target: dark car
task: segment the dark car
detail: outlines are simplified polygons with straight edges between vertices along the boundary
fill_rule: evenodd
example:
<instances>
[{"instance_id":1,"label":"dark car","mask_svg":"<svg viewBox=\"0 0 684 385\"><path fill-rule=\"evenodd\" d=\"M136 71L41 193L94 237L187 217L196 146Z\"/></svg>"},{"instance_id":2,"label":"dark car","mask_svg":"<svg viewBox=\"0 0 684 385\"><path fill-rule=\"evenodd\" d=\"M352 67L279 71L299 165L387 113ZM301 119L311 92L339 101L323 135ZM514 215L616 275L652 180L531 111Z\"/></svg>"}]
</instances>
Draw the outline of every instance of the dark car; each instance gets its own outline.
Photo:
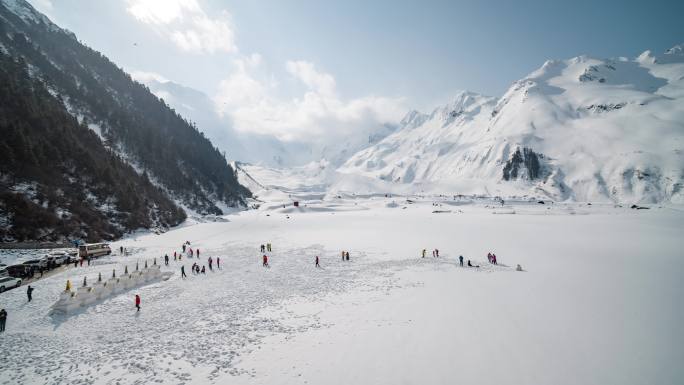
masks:
<instances>
[{"instance_id":1,"label":"dark car","mask_svg":"<svg viewBox=\"0 0 684 385\"><path fill-rule=\"evenodd\" d=\"M23 262L24 265L26 265L30 266L34 268L34 270L38 270L41 268L47 268L48 264L48 262L47 258L43 258L39 259L36 259Z\"/></svg>"},{"instance_id":2,"label":"dark car","mask_svg":"<svg viewBox=\"0 0 684 385\"><path fill-rule=\"evenodd\" d=\"M28 265L21 264L17 265L7 266L7 272L9 276L17 278L26 278L31 276L32 272L32 267Z\"/></svg>"}]
</instances>

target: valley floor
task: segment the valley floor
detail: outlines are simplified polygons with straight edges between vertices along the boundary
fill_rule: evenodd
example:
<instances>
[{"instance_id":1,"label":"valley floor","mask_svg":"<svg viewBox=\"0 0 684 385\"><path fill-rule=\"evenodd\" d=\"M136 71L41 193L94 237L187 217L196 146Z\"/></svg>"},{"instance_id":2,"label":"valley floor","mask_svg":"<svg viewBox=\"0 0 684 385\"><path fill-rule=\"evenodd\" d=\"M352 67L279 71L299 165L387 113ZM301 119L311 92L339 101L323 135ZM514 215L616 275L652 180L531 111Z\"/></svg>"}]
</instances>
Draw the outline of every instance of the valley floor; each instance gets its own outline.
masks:
<instances>
[{"instance_id":1,"label":"valley floor","mask_svg":"<svg viewBox=\"0 0 684 385\"><path fill-rule=\"evenodd\" d=\"M681 297L684 266L682 233L684 217L681 207L658 207L638 211L610 206L513 204L499 209L484 203L424 200L409 204L402 199L380 197L311 203L300 208L273 206L226 216L227 221L189 224L160 235L143 234L112 244L127 247L132 255L103 257L90 267L70 268L35 283L34 300L27 304L24 288L0 294L0 306L8 310L7 330L0 335L0 384L65 383L125 384L129 383L272 384L437 384L468 383L491 384L674 384L684 379L684 333L679 328L684 320ZM182 259L161 268L175 273L170 280L148 285L95 304L70 316L51 316L48 312L69 278L77 287L86 275L89 282L135 266L178 250L186 239L201 251L201 265L211 256L221 258L221 269L198 276L190 274L189 266L198 259ZM269 268L262 268L259 244L273 243ZM481 268L458 267L458 255L471 260ZM496 267L486 262L487 251L496 252L500 264ZM142 297L142 311L136 312L132 299L136 293ZM352 261L342 262L340 251L349 250ZM179 266L184 265L190 277L181 280ZM314 267L315 255L321 256L321 268ZM431 258L433 248L440 249L440 258ZM421 249L428 249L428 258L420 258ZM516 263L526 271L515 272Z\"/></svg>"}]
</instances>

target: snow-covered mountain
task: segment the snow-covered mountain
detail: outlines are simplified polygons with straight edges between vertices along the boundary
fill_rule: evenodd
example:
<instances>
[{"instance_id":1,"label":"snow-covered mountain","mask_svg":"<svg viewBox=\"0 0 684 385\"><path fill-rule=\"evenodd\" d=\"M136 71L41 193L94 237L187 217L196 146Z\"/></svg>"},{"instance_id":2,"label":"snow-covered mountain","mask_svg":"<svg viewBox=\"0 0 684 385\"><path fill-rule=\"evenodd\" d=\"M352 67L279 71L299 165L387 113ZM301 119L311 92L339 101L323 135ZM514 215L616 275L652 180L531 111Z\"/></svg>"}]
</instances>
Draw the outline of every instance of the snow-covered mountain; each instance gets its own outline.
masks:
<instances>
[{"instance_id":1,"label":"snow-covered mountain","mask_svg":"<svg viewBox=\"0 0 684 385\"><path fill-rule=\"evenodd\" d=\"M498 99L467 92L460 93L451 103L436 109L428 115L413 111L407 115L398 131L376 144L355 154L338 170L343 176L338 183L338 189L361 182L383 189L409 189L452 193L547 197L559 200L609 200L617 202L684 202L684 54L680 45L659 56L648 51L634 59L623 58L600 60L583 56L561 61L547 61L542 67L515 83Z\"/></svg>"},{"instance_id":2,"label":"snow-covered mountain","mask_svg":"<svg viewBox=\"0 0 684 385\"><path fill-rule=\"evenodd\" d=\"M166 228L180 223L186 216L184 208L200 214L218 214L243 206L250 192L238 183L236 174L222 154L201 132L102 54L80 43L72 33L58 27L24 0L0 0L0 133L0 224L0 240L13 241L84 239L92 240L113 239L138 228Z\"/></svg>"}]
</instances>

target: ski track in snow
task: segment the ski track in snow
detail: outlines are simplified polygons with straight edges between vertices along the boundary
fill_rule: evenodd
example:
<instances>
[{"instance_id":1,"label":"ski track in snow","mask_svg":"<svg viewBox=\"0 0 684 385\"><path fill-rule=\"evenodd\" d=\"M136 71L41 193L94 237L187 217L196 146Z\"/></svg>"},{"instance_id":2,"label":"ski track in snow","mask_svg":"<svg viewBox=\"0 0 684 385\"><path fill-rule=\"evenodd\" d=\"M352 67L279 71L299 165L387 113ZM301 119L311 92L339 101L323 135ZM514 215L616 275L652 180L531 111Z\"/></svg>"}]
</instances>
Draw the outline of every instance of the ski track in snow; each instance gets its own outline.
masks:
<instances>
[{"instance_id":1,"label":"ski track in snow","mask_svg":"<svg viewBox=\"0 0 684 385\"><path fill-rule=\"evenodd\" d=\"M89 384L94 383L131 383L138 384L164 382L190 383L202 377L212 381L224 375L255 375L235 368L235 363L241 356L259 348L260 340L267 336L277 334L289 335L324 327L315 315L297 315L288 313L289 317L270 317L263 314L287 311L284 302L291 299L324 300L328 295L350 290L385 292L417 283L401 282L393 274L408 267L449 269L458 264L446 256L422 259L413 257L389 261L371 261L364 252L354 252L351 262L342 262L339 252L327 250L320 244L271 254L270 268L263 268L259 262L261 256L251 247L227 247L202 251L200 261L205 265L209 256L221 256L221 270L208 271L206 276L189 274L189 265L198 259L183 259L189 278L180 280L180 262L170 261L170 266L161 268L177 273L170 280L134 289L67 316L49 316L47 310L56 299L66 277L63 273L40 281L34 294L34 301L26 304L23 288L16 291L9 321L16 317L28 323L29 332L5 333L3 345L22 348L8 350L8 354L2 358L2 384L45 383ZM119 275L123 269L121 263L111 262L120 256L105 257L88 268L69 268L66 274L77 288L85 275L92 281L99 273L108 278L115 266ZM131 248L132 256L126 257L128 267L131 271L143 254L150 255L150 250L143 248ZM472 272L513 271L507 267L487 265ZM143 310L136 314L133 304L134 293L141 293ZM315 255L321 256L323 268L315 268L312 261ZM170 329L183 329L180 334Z\"/></svg>"}]
</instances>

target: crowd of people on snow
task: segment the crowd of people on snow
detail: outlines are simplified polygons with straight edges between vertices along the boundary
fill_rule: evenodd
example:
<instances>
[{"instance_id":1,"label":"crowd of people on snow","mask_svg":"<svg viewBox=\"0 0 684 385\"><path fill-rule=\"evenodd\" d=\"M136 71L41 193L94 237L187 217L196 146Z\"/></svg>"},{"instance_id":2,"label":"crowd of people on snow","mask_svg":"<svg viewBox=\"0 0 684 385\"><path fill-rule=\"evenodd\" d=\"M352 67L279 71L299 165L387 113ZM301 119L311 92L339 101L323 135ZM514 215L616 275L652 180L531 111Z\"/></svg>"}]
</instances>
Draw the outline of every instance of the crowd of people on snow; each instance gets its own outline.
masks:
<instances>
[{"instance_id":1,"label":"crowd of people on snow","mask_svg":"<svg viewBox=\"0 0 684 385\"><path fill-rule=\"evenodd\" d=\"M433 249L432 252L432 256L435 257L439 257L439 250L437 249ZM425 258L426 256L426 249L422 249L422 258Z\"/></svg>"},{"instance_id":2,"label":"crowd of people on snow","mask_svg":"<svg viewBox=\"0 0 684 385\"><path fill-rule=\"evenodd\" d=\"M201 264L197 262L193 262L191 269L192 275L199 275L206 274L208 265L208 271L214 271L214 262L217 269L221 269L221 259L217 256L216 258L209 256L207 260L207 265ZM187 241L181 246L182 252L173 251L173 261L181 261L184 254L189 258L196 257L199 261L200 257L200 252L199 247L193 250L189 241ZM260 244L260 252L263 253L262 260L262 266L269 268L269 257L267 253L273 252L271 243ZM0 312L0 332L4 332L7 316L7 311L3 308ZM498 265L497 257L493 252L488 252L487 257L489 264ZM138 312L141 308L141 298L139 294L135 294L134 303ZM350 261L350 252L342 249L341 254L342 261ZM28 284L27 293L28 302L32 302L32 293L34 288ZM181 279L188 278L183 264L180 268L181 274ZM317 254L314 260L316 268L320 268L320 259ZM468 259L466 265L468 267L479 268L481 265L475 265ZM439 258L439 249L432 249L433 258ZM164 262L167 267L170 261L170 255L164 254ZM464 257L459 254L459 265L464 268ZM519 263L517 264L516 271L524 271ZM427 249L422 249L422 258L426 257ZM79 263L83 264L84 258ZM91 263L88 258L88 265ZM124 251L122 246L122 253Z\"/></svg>"},{"instance_id":3,"label":"crowd of people on snow","mask_svg":"<svg viewBox=\"0 0 684 385\"><path fill-rule=\"evenodd\" d=\"M497 257L493 252L488 252L487 257L489 263L494 265L498 265ZM469 267L479 268L479 265L473 265L472 260L467 260L466 266ZM439 257L439 249L432 249L432 256L436 258ZM459 257L459 265L464 268L464 259L461 254ZM423 248L421 254L423 259L426 257L427 250ZM522 267L519 263L516 267L516 271L523 271Z\"/></svg>"}]
</instances>

